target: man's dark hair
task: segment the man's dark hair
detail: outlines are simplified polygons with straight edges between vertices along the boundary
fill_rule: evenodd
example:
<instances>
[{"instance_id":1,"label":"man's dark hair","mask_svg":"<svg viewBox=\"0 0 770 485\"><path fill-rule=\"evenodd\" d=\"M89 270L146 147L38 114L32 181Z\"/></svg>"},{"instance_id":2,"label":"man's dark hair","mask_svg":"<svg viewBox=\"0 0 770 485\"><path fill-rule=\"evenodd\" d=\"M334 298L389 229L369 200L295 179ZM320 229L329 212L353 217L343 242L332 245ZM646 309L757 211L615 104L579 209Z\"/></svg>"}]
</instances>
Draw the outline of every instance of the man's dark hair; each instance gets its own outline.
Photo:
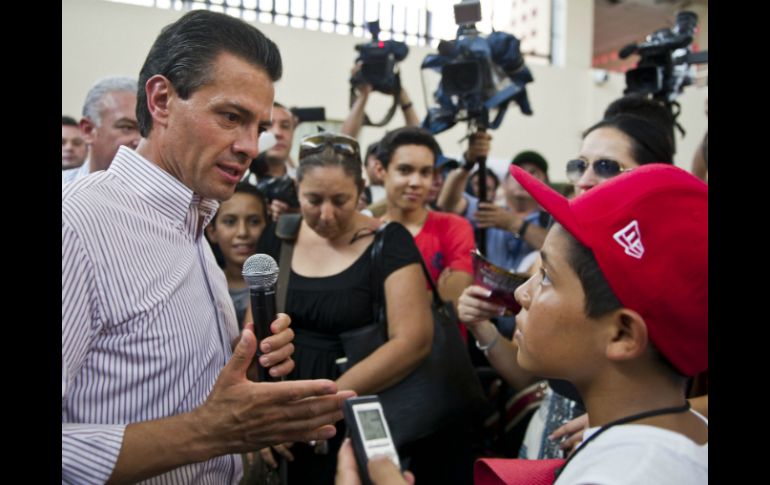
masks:
<instances>
[{"instance_id":1,"label":"man's dark hair","mask_svg":"<svg viewBox=\"0 0 770 485\"><path fill-rule=\"evenodd\" d=\"M172 24L164 27L152 46L140 72L137 96L137 118L141 135L146 138L152 129L152 119L147 104L145 85L152 76L160 74L168 78L181 99L187 99L199 88L213 80L212 65L219 54L226 52L240 58L263 70L273 82L279 80L282 74L282 60L277 46L256 28L241 20L224 14L203 10L196 10L188 13Z\"/></svg>"},{"instance_id":2,"label":"man's dark hair","mask_svg":"<svg viewBox=\"0 0 770 485\"><path fill-rule=\"evenodd\" d=\"M499 178L495 172L489 168L486 168L485 172L488 179L492 179L494 182L494 187L492 196L499 186L500 182ZM473 180L479 178L479 171L475 170L470 176L466 185L465 191L470 194L476 196L473 192Z\"/></svg>"},{"instance_id":3,"label":"man's dark hair","mask_svg":"<svg viewBox=\"0 0 770 485\"><path fill-rule=\"evenodd\" d=\"M649 119L629 114L620 114L608 119L603 120L589 128L583 134L583 138L593 131L600 128L613 128L623 133L631 139L632 145L631 154L638 165L653 163L662 163L673 164L674 148L672 140L667 134L664 128Z\"/></svg>"},{"instance_id":4,"label":"man's dark hair","mask_svg":"<svg viewBox=\"0 0 770 485\"><path fill-rule=\"evenodd\" d=\"M623 307L604 276L592 251L576 239L563 227L559 226L559 230L565 235L568 242L566 257L567 262L576 274L585 293L585 312L589 318L598 318ZM673 375L682 378L686 377L673 366L660 352L651 341L648 341L648 349L661 366Z\"/></svg>"},{"instance_id":5,"label":"man's dark hair","mask_svg":"<svg viewBox=\"0 0 770 485\"><path fill-rule=\"evenodd\" d=\"M532 150L528 150L519 153L512 159L511 164L521 167L526 164L531 164L539 168L545 175L546 181L548 181L548 163L542 155Z\"/></svg>"},{"instance_id":6,"label":"man's dark hair","mask_svg":"<svg viewBox=\"0 0 770 485\"><path fill-rule=\"evenodd\" d=\"M441 153L441 149L433 136L429 131L418 127L404 127L389 132L380 140L377 152L377 158L385 169L387 169L393 154L398 147L405 145L415 145L424 146L432 151L434 159L434 165Z\"/></svg>"},{"instance_id":7,"label":"man's dark hair","mask_svg":"<svg viewBox=\"0 0 770 485\"><path fill-rule=\"evenodd\" d=\"M372 143L367 147L365 155L365 159L364 161L371 155L375 155L375 158L379 147L379 142L380 141L377 141Z\"/></svg>"},{"instance_id":8,"label":"man's dark hair","mask_svg":"<svg viewBox=\"0 0 770 485\"><path fill-rule=\"evenodd\" d=\"M66 115L62 115L62 125L65 126L71 126L78 127L79 125L77 121L72 117Z\"/></svg>"}]
</instances>

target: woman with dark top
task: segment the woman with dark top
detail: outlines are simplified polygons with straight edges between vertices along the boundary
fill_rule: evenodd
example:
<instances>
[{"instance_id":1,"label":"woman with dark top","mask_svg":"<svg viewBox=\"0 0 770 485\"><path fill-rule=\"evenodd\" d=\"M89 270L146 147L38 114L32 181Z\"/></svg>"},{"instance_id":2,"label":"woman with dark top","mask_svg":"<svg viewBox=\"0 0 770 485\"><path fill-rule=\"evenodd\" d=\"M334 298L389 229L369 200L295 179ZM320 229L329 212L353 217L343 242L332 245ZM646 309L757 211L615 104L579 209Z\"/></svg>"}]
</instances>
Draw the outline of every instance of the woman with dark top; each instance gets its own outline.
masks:
<instances>
[{"instance_id":1,"label":"woman with dark top","mask_svg":"<svg viewBox=\"0 0 770 485\"><path fill-rule=\"evenodd\" d=\"M286 300L285 312L291 316L295 350L293 357L297 365L289 379L334 379L340 389L352 389L360 395L377 393L397 383L415 369L430 352L433 328L428 292L420 263L421 256L410 233L399 223L390 223L384 228L382 257L388 340L372 354L343 372L334 361L344 356L338 334L372 323L374 291L371 280L371 248L375 231L382 222L357 212L356 206L364 186L359 148L355 140L347 136L320 133L305 137L301 142L297 175L302 220L293 251ZM290 459L288 471L289 484L334 483L337 452L344 437L344 422L339 422L336 436L325 443L296 443L289 449L282 447L276 450ZM264 449L261 456L269 463L273 460Z\"/></svg>"}]
</instances>

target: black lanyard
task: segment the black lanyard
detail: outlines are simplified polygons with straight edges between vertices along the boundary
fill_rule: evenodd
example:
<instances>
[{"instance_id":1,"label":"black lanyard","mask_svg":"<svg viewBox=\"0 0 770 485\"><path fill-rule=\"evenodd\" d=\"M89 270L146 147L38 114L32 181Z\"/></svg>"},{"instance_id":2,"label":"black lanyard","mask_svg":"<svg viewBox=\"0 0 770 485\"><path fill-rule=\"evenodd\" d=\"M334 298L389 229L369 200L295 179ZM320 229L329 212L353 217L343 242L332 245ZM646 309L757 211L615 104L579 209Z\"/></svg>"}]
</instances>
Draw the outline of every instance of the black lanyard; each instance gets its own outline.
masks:
<instances>
[{"instance_id":1,"label":"black lanyard","mask_svg":"<svg viewBox=\"0 0 770 485\"><path fill-rule=\"evenodd\" d=\"M691 407L689 401L686 401L684 405L674 407L670 407L653 410L628 416L609 423L603 426L580 445L561 467L557 468L555 472L555 481L559 476L573 458L593 440L605 431L614 426L654 416L666 414L674 414L688 411Z\"/></svg>"}]
</instances>

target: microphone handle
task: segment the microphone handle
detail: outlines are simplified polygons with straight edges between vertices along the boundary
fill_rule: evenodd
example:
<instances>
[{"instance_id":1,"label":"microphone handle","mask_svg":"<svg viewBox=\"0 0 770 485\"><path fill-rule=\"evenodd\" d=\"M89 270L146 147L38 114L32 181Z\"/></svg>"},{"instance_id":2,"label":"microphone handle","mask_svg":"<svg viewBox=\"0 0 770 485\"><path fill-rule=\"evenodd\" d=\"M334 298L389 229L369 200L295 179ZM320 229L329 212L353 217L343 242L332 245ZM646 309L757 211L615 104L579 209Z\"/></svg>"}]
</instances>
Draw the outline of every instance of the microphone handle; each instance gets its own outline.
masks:
<instances>
[{"instance_id":1,"label":"microphone handle","mask_svg":"<svg viewBox=\"0 0 770 485\"><path fill-rule=\"evenodd\" d=\"M263 339L269 337L271 333L269 326L276 318L275 288L267 289L250 288L250 297L255 333L257 340L257 348L256 353L257 359L263 355L259 345ZM259 382L266 382L280 380L269 375L268 369L257 362Z\"/></svg>"}]
</instances>

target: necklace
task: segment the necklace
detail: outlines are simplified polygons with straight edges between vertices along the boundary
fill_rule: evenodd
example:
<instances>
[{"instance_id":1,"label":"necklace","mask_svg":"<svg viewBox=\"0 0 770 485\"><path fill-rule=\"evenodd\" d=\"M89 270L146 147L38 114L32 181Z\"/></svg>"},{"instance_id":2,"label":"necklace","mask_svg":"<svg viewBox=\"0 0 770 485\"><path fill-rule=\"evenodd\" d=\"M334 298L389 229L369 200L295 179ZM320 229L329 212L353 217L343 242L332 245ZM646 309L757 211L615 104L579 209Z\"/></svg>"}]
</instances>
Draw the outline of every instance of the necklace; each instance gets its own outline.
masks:
<instances>
[{"instance_id":1,"label":"necklace","mask_svg":"<svg viewBox=\"0 0 770 485\"><path fill-rule=\"evenodd\" d=\"M607 430L614 426L650 417L667 414L675 414L688 411L691 407L689 401L685 401L684 405L679 406L662 408L631 415L611 422L603 426L596 432L580 445L561 467L557 468L555 472L555 479L557 479L572 459L594 439Z\"/></svg>"}]
</instances>

